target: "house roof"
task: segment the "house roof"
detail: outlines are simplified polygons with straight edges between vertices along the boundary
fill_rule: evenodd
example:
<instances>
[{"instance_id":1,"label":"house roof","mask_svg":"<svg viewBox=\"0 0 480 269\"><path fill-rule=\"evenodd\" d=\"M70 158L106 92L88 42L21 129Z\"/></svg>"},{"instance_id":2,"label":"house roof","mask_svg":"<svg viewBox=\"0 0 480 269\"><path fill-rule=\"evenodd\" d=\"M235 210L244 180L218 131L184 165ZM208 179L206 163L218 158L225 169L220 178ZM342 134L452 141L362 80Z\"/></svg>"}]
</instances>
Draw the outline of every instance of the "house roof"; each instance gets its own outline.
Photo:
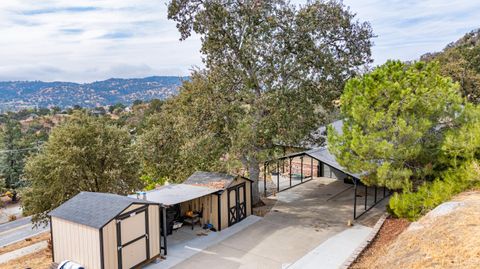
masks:
<instances>
[{"instance_id":1,"label":"house roof","mask_svg":"<svg viewBox=\"0 0 480 269\"><path fill-rule=\"evenodd\" d=\"M130 198L125 196L107 193L89 192L81 192L72 198L50 212L48 215L95 228L100 229L132 204L136 203L147 204L154 203L148 201Z\"/></svg>"},{"instance_id":2,"label":"house roof","mask_svg":"<svg viewBox=\"0 0 480 269\"><path fill-rule=\"evenodd\" d=\"M222 173L210 172L197 171L188 178L184 183L185 184L207 187L217 189L225 189L238 177L236 176Z\"/></svg>"},{"instance_id":3,"label":"house roof","mask_svg":"<svg viewBox=\"0 0 480 269\"><path fill-rule=\"evenodd\" d=\"M154 190L148 191L146 193L146 200L158 203L169 206L192 200L201 197L220 191L217 189L200 186L191 185L185 184L169 184L171 185L166 185ZM135 195L131 195L128 197L135 197Z\"/></svg>"}]
</instances>

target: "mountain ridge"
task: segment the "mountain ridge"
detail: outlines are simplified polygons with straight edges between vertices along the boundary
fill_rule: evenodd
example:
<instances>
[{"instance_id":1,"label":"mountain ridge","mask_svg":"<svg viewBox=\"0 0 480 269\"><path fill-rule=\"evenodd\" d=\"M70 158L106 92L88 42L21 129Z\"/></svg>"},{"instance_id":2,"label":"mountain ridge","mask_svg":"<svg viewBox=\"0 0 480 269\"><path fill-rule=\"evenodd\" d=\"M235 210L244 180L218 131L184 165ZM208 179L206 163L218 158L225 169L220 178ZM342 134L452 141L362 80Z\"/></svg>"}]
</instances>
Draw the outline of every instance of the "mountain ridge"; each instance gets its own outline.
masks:
<instances>
[{"instance_id":1,"label":"mountain ridge","mask_svg":"<svg viewBox=\"0 0 480 269\"><path fill-rule=\"evenodd\" d=\"M0 111L14 111L26 108L37 107L48 107L57 106L63 108L79 105L83 107L93 107L111 105L118 103L130 104L137 100L165 99L177 93L179 87L184 80L188 80L188 77L172 76L151 76L142 78L112 78L105 80L82 83L61 81L46 82L42 81L0 81Z\"/></svg>"}]
</instances>

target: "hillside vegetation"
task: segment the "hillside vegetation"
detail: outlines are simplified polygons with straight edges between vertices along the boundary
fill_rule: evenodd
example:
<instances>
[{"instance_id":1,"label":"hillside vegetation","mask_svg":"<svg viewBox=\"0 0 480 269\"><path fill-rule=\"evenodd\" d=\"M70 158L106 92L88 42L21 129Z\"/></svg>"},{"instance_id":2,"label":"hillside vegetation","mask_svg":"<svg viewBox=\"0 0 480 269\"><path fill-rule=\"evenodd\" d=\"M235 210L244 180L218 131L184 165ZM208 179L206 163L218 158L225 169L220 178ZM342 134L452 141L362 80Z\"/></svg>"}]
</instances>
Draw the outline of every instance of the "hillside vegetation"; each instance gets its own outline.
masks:
<instances>
[{"instance_id":1,"label":"hillside vegetation","mask_svg":"<svg viewBox=\"0 0 480 269\"><path fill-rule=\"evenodd\" d=\"M452 77L452 79L460 84L463 93L469 101L477 104L480 103L480 29L477 29L468 33L460 39L449 44L443 51L435 53L429 53L422 56L420 60L429 61L438 61L441 67L441 71L443 75Z\"/></svg>"}]
</instances>

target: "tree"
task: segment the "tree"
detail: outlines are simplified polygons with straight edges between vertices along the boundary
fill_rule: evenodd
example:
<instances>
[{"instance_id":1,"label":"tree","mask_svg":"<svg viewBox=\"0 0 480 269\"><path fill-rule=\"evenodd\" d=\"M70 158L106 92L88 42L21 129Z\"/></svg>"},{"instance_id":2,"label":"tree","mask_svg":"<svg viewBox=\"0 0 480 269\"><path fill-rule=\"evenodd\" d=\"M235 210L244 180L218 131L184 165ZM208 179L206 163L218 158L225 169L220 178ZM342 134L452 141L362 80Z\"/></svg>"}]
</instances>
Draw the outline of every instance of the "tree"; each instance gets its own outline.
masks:
<instances>
[{"instance_id":1,"label":"tree","mask_svg":"<svg viewBox=\"0 0 480 269\"><path fill-rule=\"evenodd\" d=\"M21 179L23 171L25 158L28 155L31 145L26 144L21 129L20 122L9 118L4 126L1 136L0 171L1 174L4 179L6 188L9 189L14 190L20 187L22 181Z\"/></svg>"},{"instance_id":2,"label":"tree","mask_svg":"<svg viewBox=\"0 0 480 269\"><path fill-rule=\"evenodd\" d=\"M137 106L143 104L143 101L138 99L137 99L133 101L132 106Z\"/></svg>"},{"instance_id":3,"label":"tree","mask_svg":"<svg viewBox=\"0 0 480 269\"><path fill-rule=\"evenodd\" d=\"M476 104L480 104L480 28L467 34L457 41L448 45L442 52L436 53L431 53L423 55L421 59L425 61L438 61L440 64L441 75L450 76L454 81L459 83L463 94L469 101Z\"/></svg>"},{"instance_id":4,"label":"tree","mask_svg":"<svg viewBox=\"0 0 480 269\"><path fill-rule=\"evenodd\" d=\"M359 72L361 67L370 62L370 52L372 32L369 24L356 21L353 14L340 3L333 1L328 2L314 1L299 8L279 0L262 1L244 0L237 1L199 0L172 0L169 4L168 18L176 21L183 41L194 32L201 36L202 44L201 50L209 77L216 76L216 85L218 94L228 97L231 106L235 106L242 117L236 117L235 128L229 129L229 136L232 143L229 153L240 161L251 179L258 183L260 172L259 164L274 154L275 145L280 143L294 144L308 137L310 133L321 125L325 116L332 107L332 100L339 96L346 80ZM254 202L259 199L258 184L253 184Z\"/></svg>"},{"instance_id":5,"label":"tree","mask_svg":"<svg viewBox=\"0 0 480 269\"><path fill-rule=\"evenodd\" d=\"M139 164L131 147L131 138L127 130L116 127L111 121L104 117L96 117L90 116L85 112L75 112L71 118L53 129L48 140L38 154L28 159L25 169L25 177L28 181L30 186L26 192L23 203L24 213L28 215L33 215L33 220L38 223L46 220L47 212L58 206L81 191L102 192L110 192L120 194L126 194L134 192L142 187L138 172Z\"/></svg>"},{"instance_id":6,"label":"tree","mask_svg":"<svg viewBox=\"0 0 480 269\"><path fill-rule=\"evenodd\" d=\"M51 110L51 114L54 115L61 113L62 109L58 106L52 106L50 110Z\"/></svg>"},{"instance_id":7,"label":"tree","mask_svg":"<svg viewBox=\"0 0 480 269\"><path fill-rule=\"evenodd\" d=\"M385 186L394 189L414 190L425 181L433 180L442 165L439 159L442 153L441 149L446 134L458 128L463 106L458 84L453 83L450 78L440 76L438 64L419 62L409 65L396 61L390 61L362 77L352 79L347 83L341 99L341 114L344 122L343 133L336 133L332 127L328 131L328 142L330 151L336 156L339 163L351 172L363 174L362 181L368 185Z\"/></svg>"},{"instance_id":8,"label":"tree","mask_svg":"<svg viewBox=\"0 0 480 269\"><path fill-rule=\"evenodd\" d=\"M126 107L124 104L120 103L117 103L114 105L109 106L108 110L110 113L114 113L118 114L123 111Z\"/></svg>"},{"instance_id":9,"label":"tree","mask_svg":"<svg viewBox=\"0 0 480 269\"><path fill-rule=\"evenodd\" d=\"M229 128L234 128L235 107L231 106L227 96L221 95L217 87L212 87L217 83L205 72L199 71L193 73L190 81L185 82L181 87L178 95L168 100L164 103L160 112L154 114L146 120L145 132L139 137L137 145L138 155L141 156L144 176L151 181L162 183L166 179L172 182L180 182L198 170L229 172L229 165L234 165L230 162L226 162L226 155L229 149L231 142L228 132Z\"/></svg>"},{"instance_id":10,"label":"tree","mask_svg":"<svg viewBox=\"0 0 480 269\"><path fill-rule=\"evenodd\" d=\"M164 103L165 102L159 99L153 99L148 103L148 107L146 111L145 112L146 115L150 115L154 113L160 112Z\"/></svg>"}]
</instances>

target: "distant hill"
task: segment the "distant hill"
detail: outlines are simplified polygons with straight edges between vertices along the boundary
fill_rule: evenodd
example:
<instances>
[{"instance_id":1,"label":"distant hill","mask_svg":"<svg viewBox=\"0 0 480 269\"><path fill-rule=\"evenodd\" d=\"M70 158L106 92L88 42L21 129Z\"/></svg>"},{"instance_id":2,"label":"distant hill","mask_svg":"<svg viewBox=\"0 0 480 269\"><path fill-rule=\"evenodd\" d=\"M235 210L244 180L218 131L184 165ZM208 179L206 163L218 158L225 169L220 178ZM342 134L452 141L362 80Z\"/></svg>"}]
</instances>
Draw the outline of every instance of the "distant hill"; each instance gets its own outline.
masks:
<instances>
[{"instance_id":1,"label":"distant hill","mask_svg":"<svg viewBox=\"0 0 480 269\"><path fill-rule=\"evenodd\" d=\"M0 111L15 110L32 107L41 107L58 106L62 108L78 105L85 107L95 107L99 106L112 105L116 103L130 104L136 100L164 99L177 93L178 88L187 77L159 76L152 77L128 79L118 79L114 78L103 81L98 81L90 83L54 82L30 81L20 81L0 82Z\"/></svg>"},{"instance_id":2,"label":"distant hill","mask_svg":"<svg viewBox=\"0 0 480 269\"><path fill-rule=\"evenodd\" d=\"M450 76L455 81L459 83L463 94L470 101L477 104L480 104L480 29L476 29L468 33L458 40L447 45L442 52L428 53L422 56L420 60L429 61L438 61L440 64L440 70L443 75Z\"/></svg>"}]
</instances>

